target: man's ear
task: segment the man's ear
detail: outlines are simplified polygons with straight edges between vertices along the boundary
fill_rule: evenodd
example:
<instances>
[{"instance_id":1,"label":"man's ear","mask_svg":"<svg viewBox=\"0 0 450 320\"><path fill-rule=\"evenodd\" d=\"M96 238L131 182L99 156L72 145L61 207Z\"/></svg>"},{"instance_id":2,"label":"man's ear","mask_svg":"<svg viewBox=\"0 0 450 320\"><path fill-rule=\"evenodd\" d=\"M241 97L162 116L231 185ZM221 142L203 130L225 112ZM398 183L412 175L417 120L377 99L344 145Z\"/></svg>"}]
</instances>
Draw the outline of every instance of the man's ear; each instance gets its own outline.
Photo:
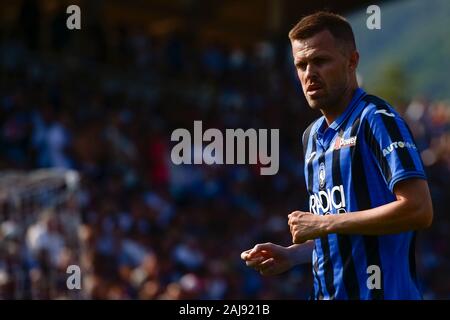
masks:
<instances>
[{"instance_id":1,"label":"man's ear","mask_svg":"<svg viewBox=\"0 0 450 320\"><path fill-rule=\"evenodd\" d=\"M359 62L359 55L358 51L355 50L351 52L349 61L349 65L352 70L356 70L357 67Z\"/></svg>"}]
</instances>

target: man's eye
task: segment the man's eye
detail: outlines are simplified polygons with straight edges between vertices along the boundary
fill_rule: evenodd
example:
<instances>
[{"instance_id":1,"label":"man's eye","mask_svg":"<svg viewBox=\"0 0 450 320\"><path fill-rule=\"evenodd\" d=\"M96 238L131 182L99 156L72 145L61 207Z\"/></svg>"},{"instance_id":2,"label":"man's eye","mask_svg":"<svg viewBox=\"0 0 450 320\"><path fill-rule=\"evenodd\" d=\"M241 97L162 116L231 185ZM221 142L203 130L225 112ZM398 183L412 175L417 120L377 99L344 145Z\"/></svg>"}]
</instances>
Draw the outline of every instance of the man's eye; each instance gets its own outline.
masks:
<instances>
[{"instance_id":1,"label":"man's eye","mask_svg":"<svg viewBox=\"0 0 450 320\"><path fill-rule=\"evenodd\" d=\"M319 65L324 65L322 64L326 63L327 60L323 58L318 58L314 59L315 64L321 66Z\"/></svg>"},{"instance_id":2,"label":"man's eye","mask_svg":"<svg viewBox=\"0 0 450 320\"><path fill-rule=\"evenodd\" d=\"M308 64L301 62L303 63L298 63L297 66L298 69L305 70L307 65Z\"/></svg>"}]
</instances>

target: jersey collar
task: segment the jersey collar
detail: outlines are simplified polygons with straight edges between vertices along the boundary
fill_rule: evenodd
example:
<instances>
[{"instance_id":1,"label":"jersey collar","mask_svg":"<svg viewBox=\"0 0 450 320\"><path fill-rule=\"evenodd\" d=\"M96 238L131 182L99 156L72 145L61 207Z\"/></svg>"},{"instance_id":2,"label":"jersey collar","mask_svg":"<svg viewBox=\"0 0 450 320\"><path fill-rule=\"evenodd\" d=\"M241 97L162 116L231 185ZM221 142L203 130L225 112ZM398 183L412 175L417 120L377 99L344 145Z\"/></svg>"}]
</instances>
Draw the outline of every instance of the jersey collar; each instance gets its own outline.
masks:
<instances>
[{"instance_id":1,"label":"jersey collar","mask_svg":"<svg viewBox=\"0 0 450 320\"><path fill-rule=\"evenodd\" d=\"M330 128L331 128L336 131L338 130L343 123L352 113L358 104L362 97L366 94L364 90L358 87L355 91L355 92L349 104L346 108L344 112L333 122L330 124Z\"/></svg>"}]
</instances>

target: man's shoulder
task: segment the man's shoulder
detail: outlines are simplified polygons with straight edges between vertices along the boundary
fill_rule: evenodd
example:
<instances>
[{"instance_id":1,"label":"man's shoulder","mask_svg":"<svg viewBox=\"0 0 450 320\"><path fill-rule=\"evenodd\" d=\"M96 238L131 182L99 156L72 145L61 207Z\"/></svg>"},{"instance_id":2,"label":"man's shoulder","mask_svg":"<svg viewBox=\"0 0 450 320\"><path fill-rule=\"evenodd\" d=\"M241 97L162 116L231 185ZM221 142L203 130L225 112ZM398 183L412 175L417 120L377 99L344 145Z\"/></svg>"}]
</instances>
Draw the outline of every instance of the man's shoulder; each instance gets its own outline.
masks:
<instances>
[{"instance_id":1,"label":"man's shoulder","mask_svg":"<svg viewBox=\"0 0 450 320\"><path fill-rule=\"evenodd\" d=\"M380 117L401 118L397 111L392 107L392 105L385 100L377 96L369 94L366 94L362 99L366 104L366 105L362 113L362 118L364 119L373 120Z\"/></svg>"}]
</instances>

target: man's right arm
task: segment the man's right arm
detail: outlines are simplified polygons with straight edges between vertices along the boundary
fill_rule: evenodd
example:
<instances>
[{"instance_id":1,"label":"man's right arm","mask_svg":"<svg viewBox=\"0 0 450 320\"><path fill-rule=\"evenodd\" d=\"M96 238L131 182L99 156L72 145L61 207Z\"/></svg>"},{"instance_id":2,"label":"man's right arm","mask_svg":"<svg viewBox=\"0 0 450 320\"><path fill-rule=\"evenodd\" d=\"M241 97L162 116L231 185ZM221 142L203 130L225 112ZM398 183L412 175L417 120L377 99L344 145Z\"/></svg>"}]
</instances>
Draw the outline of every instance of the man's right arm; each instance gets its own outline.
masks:
<instances>
[{"instance_id":1,"label":"man's right arm","mask_svg":"<svg viewBox=\"0 0 450 320\"><path fill-rule=\"evenodd\" d=\"M314 248L314 240L310 240L300 244L294 244L288 247L290 251L292 256L292 260L294 261L294 265L309 263L312 261L312 252Z\"/></svg>"}]
</instances>

